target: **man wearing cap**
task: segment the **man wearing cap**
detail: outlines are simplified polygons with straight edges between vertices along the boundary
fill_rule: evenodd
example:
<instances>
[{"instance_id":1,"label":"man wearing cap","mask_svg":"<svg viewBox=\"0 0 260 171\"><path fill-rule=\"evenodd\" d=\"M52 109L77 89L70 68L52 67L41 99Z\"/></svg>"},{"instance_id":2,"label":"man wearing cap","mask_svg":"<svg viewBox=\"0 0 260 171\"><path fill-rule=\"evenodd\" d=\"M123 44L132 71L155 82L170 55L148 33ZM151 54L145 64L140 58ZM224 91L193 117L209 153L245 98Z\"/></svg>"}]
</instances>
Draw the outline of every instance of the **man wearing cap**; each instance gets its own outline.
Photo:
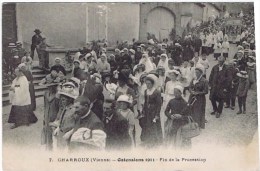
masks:
<instances>
[{"instance_id":1,"label":"man wearing cap","mask_svg":"<svg viewBox=\"0 0 260 171\"><path fill-rule=\"evenodd\" d=\"M42 36L41 35L40 36L41 32L39 29L35 29L34 32L35 32L35 36L34 34L32 38L31 51L31 56L33 60L34 56L34 52L36 48L37 51L36 47L40 44L42 40ZM37 53L39 56L38 50Z\"/></svg>"},{"instance_id":2,"label":"man wearing cap","mask_svg":"<svg viewBox=\"0 0 260 171\"><path fill-rule=\"evenodd\" d=\"M225 95L226 91L227 93L227 89L229 86L230 81L231 83L232 78L227 66L224 64L225 60L226 59L222 56L221 56L219 57L218 58L218 64L213 67L211 71L211 73L209 79L210 94L210 98L213 108L213 112L211 113L212 115L216 114L216 118L219 118L222 113L224 103ZM217 102L219 103L217 106Z\"/></svg>"}]
</instances>

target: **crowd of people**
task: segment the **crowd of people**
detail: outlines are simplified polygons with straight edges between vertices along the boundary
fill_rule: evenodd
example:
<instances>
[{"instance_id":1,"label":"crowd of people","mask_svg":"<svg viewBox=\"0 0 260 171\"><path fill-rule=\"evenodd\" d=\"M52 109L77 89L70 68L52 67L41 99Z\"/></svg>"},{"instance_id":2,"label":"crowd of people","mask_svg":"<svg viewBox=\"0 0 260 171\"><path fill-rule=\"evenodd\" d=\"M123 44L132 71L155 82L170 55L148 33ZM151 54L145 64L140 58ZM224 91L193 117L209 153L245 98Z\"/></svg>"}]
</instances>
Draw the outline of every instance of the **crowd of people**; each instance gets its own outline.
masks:
<instances>
[{"instance_id":1,"label":"crowd of people","mask_svg":"<svg viewBox=\"0 0 260 171\"><path fill-rule=\"evenodd\" d=\"M249 88L256 84L255 50L248 38L254 32L243 30L244 35L239 41L238 50L234 58L230 56L228 37L215 22L210 24L207 29L190 32L182 38L178 36L171 44L167 41L155 43L148 43L144 44L133 41L132 45L126 44L115 49L112 53L105 46L97 51L94 47L93 43L89 43L82 49L74 55L72 73L67 73L61 63L59 58L55 58L55 65L50 67L50 73L39 84L49 87L44 96L44 118L42 134L42 143L50 150L54 148L75 150L88 149L105 149L109 150L128 149L136 146L136 119L141 127L141 146L148 148L156 147L163 145L184 148L190 148L192 135L184 135L184 127L194 121L200 129L204 129L207 122L205 115L206 101L206 95L210 93L209 98L212 104L213 114L218 118L222 115L223 107L234 110L236 98L238 99L238 114L246 113L246 99ZM29 53L26 53L25 60L20 62L16 67L15 71L16 77L13 82L10 91L12 95L12 107L8 123L14 123L13 128L26 124L35 123L37 119L34 114L35 106L35 100L32 79L27 58L31 60ZM218 63L209 71L208 56L213 53ZM23 115L19 115L21 110L25 111ZM31 55L35 49L33 45ZM27 98L22 101L20 97ZM26 97L20 93L26 93Z\"/></svg>"}]
</instances>

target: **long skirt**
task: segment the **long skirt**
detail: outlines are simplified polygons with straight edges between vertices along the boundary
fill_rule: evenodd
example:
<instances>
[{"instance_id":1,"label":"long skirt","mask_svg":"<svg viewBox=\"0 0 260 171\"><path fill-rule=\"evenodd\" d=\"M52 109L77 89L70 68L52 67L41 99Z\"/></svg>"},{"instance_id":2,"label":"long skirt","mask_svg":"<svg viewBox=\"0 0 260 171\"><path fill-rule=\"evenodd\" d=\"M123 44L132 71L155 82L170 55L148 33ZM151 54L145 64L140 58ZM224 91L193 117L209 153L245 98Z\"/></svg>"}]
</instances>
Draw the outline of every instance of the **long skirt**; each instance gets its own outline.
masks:
<instances>
[{"instance_id":1,"label":"long skirt","mask_svg":"<svg viewBox=\"0 0 260 171\"><path fill-rule=\"evenodd\" d=\"M8 123L14 123L18 125L24 125L32 123L36 123L38 120L34 113L33 112L30 105L21 106L13 105L11 108L10 114L9 116Z\"/></svg>"},{"instance_id":2,"label":"long skirt","mask_svg":"<svg viewBox=\"0 0 260 171\"><path fill-rule=\"evenodd\" d=\"M29 89L31 100L31 107L34 112L36 109L36 102L35 93L34 84L32 83L29 84Z\"/></svg>"},{"instance_id":3,"label":"long skirt","mask_svg":"<svg viewBox=\"0 0 260 171\"><path fill-rule=\"evenodd\" d=\"M199 127L203 129L205 128L205 114L206 100L205 96L197 96L197 101L195 102L194 103L191 110L192 110L191 115L194 121L198 123ZM189 100L191 100L192 96L191 96Z\"/></svg>"}]
</instances>

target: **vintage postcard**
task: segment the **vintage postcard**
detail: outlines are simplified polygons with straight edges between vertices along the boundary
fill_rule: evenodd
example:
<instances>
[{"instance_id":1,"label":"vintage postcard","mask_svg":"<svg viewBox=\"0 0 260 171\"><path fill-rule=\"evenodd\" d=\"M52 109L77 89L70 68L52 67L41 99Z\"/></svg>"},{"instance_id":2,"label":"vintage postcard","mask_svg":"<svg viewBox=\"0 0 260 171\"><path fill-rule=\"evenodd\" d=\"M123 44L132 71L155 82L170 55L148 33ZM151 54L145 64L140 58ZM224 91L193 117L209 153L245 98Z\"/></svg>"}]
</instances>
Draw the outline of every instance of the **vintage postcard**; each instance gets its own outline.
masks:
<instances>
[{"instance_id":1,"label":"vintage postcard","mask_svg":"<svg viewBox=\"0 0 260 171\"><path fill-rule=\"evenodd\" d=\"M258 111L257 106L257 94L256 23L255 13L257 9L254 2L143 2L2 2L2 131L3 171L13 171L92 170L131 170L232 171L259 171Z\"/></svg>"}]
</instances>

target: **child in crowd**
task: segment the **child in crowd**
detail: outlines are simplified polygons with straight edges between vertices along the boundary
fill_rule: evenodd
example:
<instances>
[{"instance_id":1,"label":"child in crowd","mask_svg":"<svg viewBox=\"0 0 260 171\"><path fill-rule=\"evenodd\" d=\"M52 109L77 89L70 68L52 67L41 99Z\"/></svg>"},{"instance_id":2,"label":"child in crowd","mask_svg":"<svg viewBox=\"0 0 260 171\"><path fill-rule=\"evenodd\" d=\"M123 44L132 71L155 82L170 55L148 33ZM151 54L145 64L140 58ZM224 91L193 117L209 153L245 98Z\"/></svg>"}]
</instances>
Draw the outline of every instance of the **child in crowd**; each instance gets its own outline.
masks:
<instances>
[{"instance_id":1,"label":"child in crowd","mask_svg":"<svg viewBox=\"0 0 260 171\"><path fill-rule=\"evenodd\" d=\"M25 63L26 65L26 70L31 71L32 69L32 64L33 62L31 57L30 56L30 52L26 52L24 57L22 57L21 62L21 63Z\"/></svg>"},{"instance_id":2,"label":"child in crowd","mask_svg":"<svg viewBox=\"0 0 260 171\"><path fill-rule=\"evenodd\" d=\"M118 105L118 113L120 114L127 120L128 124L128 131L130 138L131 136L131 141L129 142L126 138L124 144L127 145L128 143L129 147L130 147L135 144L134 135L135 123L134 114L130 107L133 102L133 100L131 96L126 95L122 95L117 99Z\"/></svg>"},{"instance_id":3,"label":"child in crowd","mask_svg":"<svg viewBox=\"0 0 260 171\"><path fill-rule=\"evenodd\" d=\"M230 46L228 41L226 37L225 37L223 42L222 45L222 50L223 56L227 59L229 54L229 50Z\"/></svg>"},{"instance_id":4,"label":"child in crowd","mask_svg":"<svg viewBox=\"0 0 260 171\"><path fill-rule=\"evenodd\" d=\"M249 84L248 75L246 71L240 71L237 75L239 78L239 82L237 92L238 102L239 108L239 112L238 110L237 114L241 114L243 111L243 114L246 114L246 103L247 93L249 88Z\"/></svg>"},{"instance_id":5,"label":"child in crowd","mask_svg":"<svg viewBox=\"0 0 260 171\"><path fill-rule=\"evenodd\" d=\"M222 45L218 39L214 46L214 58L217 60L219 56L221 56L222 49Z\"/></svg>"}]
</instances>

